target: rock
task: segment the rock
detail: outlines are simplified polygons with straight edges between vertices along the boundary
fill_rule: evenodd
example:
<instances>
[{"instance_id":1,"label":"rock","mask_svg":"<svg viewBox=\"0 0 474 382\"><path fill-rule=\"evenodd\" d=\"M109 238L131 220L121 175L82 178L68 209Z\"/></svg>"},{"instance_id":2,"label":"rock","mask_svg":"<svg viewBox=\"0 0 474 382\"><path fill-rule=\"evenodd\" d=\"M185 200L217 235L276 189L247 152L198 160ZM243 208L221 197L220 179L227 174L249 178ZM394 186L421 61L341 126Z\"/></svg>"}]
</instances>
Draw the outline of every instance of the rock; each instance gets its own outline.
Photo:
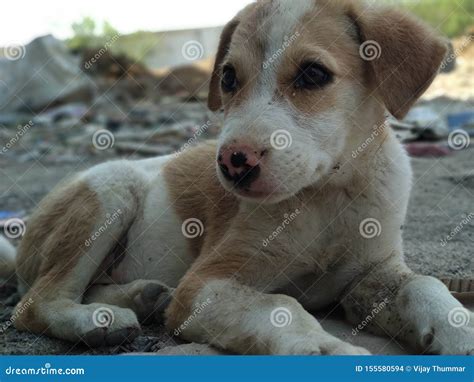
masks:
<instances>
[{"instance_id":1,"label":"rock","mask_svg":"<svg viewBox=\"0 0 474 382\"><path fill-rule=\"evenodd\" d=\"M35 112L51 106L74 101L90 101L93 94L94 84L79 68L79 60L69 53L64 43L50 35L37 38L24 47L24 56L14 60L5 58L0 60L0 78L2 78L2 90L0 94L0 110L10 112L26 110Z\"/></svg>"}]
</instances>

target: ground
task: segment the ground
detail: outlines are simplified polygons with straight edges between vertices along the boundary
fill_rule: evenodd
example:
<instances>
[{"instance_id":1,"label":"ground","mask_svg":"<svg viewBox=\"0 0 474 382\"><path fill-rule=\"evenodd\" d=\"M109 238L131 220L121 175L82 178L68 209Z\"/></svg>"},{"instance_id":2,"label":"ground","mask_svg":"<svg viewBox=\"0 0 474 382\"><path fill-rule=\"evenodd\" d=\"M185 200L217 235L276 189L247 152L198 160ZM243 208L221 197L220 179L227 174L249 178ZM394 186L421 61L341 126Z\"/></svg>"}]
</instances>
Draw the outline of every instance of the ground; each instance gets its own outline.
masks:
<instances>
[{"instance_id":1,"label":"ground","mask_svg":"<svg viewBox=\"0 0 474 382\"><path fill-rule=\"evenodd\" d=\"M407 263L417 272L438 277L474 278L474 268L472 252L474 238L473 221L463 225L463 220L473 212L474 174L471 167L474 162L474 150L470 148L454 152L451 156L440 158L411 158L414 171L414 184L406 223L404 227L405 250ZM0 289L0 354L116 354L126 352L154 352L166 348L163 353L200 353L208 351L197 346L169 348L180 342L166 333L162 326L144 326L142 335L129 345L90 350L81 345L74 345L53 339L17 332L7 321L11 313L15 299L15 286L3 285ZM0 210L21 210L30 211L43 196L62 178L84 168L91 166L94 162L88 161L72 164L45 165L37 162L17 163L6 159L1 162L0 173ZM327 318L325 313L316 315L322 320L322 325L345 340L368 347L373 353L388 354L397 354L411 351L395 341L363 334L351 336L351 326L341 324L337 313ZM454 229L457 233L444 246L442 242Z\"/></svg>"}]
</instances>

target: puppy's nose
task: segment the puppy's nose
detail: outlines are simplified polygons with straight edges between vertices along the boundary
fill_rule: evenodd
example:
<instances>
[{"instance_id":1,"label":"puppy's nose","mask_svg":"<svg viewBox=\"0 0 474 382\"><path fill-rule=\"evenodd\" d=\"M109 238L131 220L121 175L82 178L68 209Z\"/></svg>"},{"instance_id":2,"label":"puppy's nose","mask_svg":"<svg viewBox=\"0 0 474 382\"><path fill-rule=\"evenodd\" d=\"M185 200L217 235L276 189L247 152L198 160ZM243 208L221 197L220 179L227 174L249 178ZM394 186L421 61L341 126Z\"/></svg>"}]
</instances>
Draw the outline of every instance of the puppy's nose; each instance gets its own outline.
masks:
<instances>
[{"instance_id":1,"label":"puppy's nose","mask_svg":"<svg viewBox=\"0 0 474 382\"><path fill-rule=\"evenodd\" d=\"M225 178L230 181L233 181L235 185L242 188L249 187L252 182L258 178L260 171L260 166L259 164L265 152L264 150L258 150L249 146L241 145L236 146L230 146L219 151L218 160L218 164L221 171Z\"/></svg>"}]
</instances>

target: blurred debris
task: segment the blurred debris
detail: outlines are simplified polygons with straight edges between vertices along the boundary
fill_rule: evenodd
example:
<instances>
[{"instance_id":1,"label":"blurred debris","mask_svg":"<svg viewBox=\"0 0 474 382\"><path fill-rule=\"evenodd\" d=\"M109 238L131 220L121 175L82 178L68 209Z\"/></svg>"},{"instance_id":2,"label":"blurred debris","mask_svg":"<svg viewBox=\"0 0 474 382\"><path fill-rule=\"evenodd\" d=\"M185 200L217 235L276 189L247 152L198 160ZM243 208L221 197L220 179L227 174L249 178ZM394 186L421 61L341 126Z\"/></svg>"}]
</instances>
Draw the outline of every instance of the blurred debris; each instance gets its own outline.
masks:
<instances>
[{"instance_id":1,"label":"blurred debris","mask_svg":"<svg viewBox=\"0 0 474 382\"><path fill-rule=\"evenodd\" d=\"M184 66L180 66L172 69L161 77L158 88L161 94L166 95L172 95L181 97L185 99L193 98L197 99L206 100L208 89L208 85L210 78L210 72L193 65L186 65Z\"/></svg>"},{"instance_id":2,"label":"blurred debris","mask_svg":"<svg viewBox=\"0 0 474 382\"><path fill-rule=\"evenodd\" d=\"M458 129L462 129L467 132L470 136L474 136L474 110L469 110L467 111L450 114L447 117L448 124L450 132Z\"/></svg>"},{"instance_id":3,"label":"blurred debris","mask_svg":"<svg viewBox=\"0 0 474 382\"><path fill-rule=\"evenodd\" d=\"M451 151L445 146L440 144L430 143L405 143L405 148L409 155L415 157L441 157L451 155Z\"/></svg>"}]
</instances>

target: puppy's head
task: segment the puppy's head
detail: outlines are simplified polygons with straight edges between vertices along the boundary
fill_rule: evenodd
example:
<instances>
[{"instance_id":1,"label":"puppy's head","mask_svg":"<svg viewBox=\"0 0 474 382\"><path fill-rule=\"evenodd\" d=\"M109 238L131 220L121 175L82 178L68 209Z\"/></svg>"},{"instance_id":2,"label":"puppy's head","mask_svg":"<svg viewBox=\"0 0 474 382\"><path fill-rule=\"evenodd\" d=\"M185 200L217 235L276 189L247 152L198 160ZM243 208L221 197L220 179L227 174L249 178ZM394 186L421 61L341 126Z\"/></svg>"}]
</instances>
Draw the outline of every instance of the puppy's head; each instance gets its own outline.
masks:
<instances>
[{"instance_id":1,"label":"puppy's head","mask_svg":"<svg viewBox=\"0 0 474 382\"><path fill-rule=\"evenodd\" d=\"M331 171L348 149L348 143L365 129L368 134L375 123L381 122L385 108L396 117L402 117L432 81L445 54L445 45L428 28L407 14L395 10L366 7L349 1L319 0L263 0L248 6L226 25L222 33L210 86L209 107L213 110L224 109L225 121L219 143L217 157L217 173L224 187L243 198L271 203L283 200L316 183Z\"/></svg>"}]
</instances>

